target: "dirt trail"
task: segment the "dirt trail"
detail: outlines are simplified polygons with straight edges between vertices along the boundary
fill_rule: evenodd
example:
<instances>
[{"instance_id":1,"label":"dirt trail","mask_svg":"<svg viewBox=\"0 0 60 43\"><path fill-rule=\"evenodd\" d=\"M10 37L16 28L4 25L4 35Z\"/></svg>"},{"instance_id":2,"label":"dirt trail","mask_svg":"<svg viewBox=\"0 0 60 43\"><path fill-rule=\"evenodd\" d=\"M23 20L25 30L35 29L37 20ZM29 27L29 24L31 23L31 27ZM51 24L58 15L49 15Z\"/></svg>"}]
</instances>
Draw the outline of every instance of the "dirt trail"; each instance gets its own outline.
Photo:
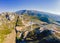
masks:
<instances>
[{"instance_id":1,"label":"dirt trail","mask_svg":"<svg viewBox=\"0 0 60 43\"><path fill-rule=\"evenodd\" d=\"M15 40L16 35L15 30L11 30L13 31L9 34L8 34L6 38L5 38L3 43L16 43Z\"/></svg>"}]
</instances>

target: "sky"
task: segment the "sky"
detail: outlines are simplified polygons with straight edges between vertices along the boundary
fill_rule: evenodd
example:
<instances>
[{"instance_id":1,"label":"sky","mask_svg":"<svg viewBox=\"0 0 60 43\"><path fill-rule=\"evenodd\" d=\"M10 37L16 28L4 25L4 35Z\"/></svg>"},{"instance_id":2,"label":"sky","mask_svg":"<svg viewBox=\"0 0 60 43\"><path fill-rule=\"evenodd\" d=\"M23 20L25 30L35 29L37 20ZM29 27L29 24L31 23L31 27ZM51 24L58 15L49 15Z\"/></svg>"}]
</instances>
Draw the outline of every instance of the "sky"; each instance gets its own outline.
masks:
<instances>
[{"instance_id":1,"label":"sky","mask_svg":"<svg viewBox=\"0 0 60 43\"><path fill-rule=\"evenodd\" d=\"M13 12L21 10L34 10L47 12L55 14L60 15L60 0L0 0L0 13L3 12Z\"/></svg>"}]
</instances>

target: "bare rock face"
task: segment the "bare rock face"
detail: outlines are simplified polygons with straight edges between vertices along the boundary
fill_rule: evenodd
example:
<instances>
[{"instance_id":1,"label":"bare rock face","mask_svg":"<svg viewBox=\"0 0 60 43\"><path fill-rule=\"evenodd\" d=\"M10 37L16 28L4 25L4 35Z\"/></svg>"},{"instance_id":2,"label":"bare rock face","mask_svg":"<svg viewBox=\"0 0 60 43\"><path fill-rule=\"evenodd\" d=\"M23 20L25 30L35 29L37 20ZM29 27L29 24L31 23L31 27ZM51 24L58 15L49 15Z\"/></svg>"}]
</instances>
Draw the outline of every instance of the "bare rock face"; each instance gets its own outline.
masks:
<instances>
[{"instance_id":1,"label":"bare rock face","mask_svg":"<svg viewBox=\"0 0 60 43\"><path fill-rule=\"evenodd\" d=\"M60 43L60 26L52 23L49 23L41 21L38 17L29 15L27 14L19 15L15 13L6 12L1 14L0 15L0 43ZM55 22L55 21L54 20L54 22Z\"/></svg>"},{"instance_id":2,"label":"bare rock face","mask_svg":"<svg viewBox=\"0 0 60 43\"><path fill-rule=\"evenodd\" d=\"M17 23L18 26L16 26L16 31L17 31L16 33L17 33L17 37L16 37L16 43L57 43L57 42L60 43L60 32L58 30L60 30L59 28L60 28L60 26L57 25L56 24L50 23L49 25L48 23L44 22L33 16L25 15L24 13L23 15L20 15L20 18ZM22 20L19 22L19 20ZM18 23L21 23L21 24ZM21 25L21 24L23 24ZM27 18L26 17L27 17Z\"/></svg>"}]
</instances>

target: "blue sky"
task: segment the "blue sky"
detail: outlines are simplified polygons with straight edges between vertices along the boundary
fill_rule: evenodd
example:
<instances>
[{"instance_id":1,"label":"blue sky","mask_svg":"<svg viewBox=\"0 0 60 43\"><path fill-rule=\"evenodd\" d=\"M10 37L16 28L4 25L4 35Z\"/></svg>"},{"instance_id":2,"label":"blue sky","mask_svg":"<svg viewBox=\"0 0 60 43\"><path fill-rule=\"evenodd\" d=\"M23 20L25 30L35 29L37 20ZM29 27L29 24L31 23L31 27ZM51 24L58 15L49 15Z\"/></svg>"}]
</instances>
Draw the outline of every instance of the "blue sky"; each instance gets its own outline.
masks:
<instances>
[{"instance_id":1,"label":"blue sky","mask_svg":"<svg viewBox=\"0 0 60 43\"><path fill-rule=\"evenodd\" d=\"M36 10L41 11L48 12L56 14L60 14L60 0L0 0L0 12L14 12L20 10L26 10L24 9L29 10Z\"/></svg>"}]
</instances>

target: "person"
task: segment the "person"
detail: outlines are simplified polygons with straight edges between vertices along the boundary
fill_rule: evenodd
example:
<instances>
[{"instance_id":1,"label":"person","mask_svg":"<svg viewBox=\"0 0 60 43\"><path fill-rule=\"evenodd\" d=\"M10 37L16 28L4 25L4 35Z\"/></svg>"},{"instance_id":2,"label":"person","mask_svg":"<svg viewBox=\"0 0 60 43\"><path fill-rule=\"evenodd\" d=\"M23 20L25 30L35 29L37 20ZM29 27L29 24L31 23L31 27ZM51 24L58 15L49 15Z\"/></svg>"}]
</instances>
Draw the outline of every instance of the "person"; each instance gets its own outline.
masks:
<instances>
[{"instance_id":1,"label":"person","mask_svg":"<svg viewBox=\"0 0 60 43\"><path fill-rule=\"evenodd\" d=\"M8 13L7 15L6 13L6 17L9 21L10 19Z\"/></svg>"}]
</instances>

